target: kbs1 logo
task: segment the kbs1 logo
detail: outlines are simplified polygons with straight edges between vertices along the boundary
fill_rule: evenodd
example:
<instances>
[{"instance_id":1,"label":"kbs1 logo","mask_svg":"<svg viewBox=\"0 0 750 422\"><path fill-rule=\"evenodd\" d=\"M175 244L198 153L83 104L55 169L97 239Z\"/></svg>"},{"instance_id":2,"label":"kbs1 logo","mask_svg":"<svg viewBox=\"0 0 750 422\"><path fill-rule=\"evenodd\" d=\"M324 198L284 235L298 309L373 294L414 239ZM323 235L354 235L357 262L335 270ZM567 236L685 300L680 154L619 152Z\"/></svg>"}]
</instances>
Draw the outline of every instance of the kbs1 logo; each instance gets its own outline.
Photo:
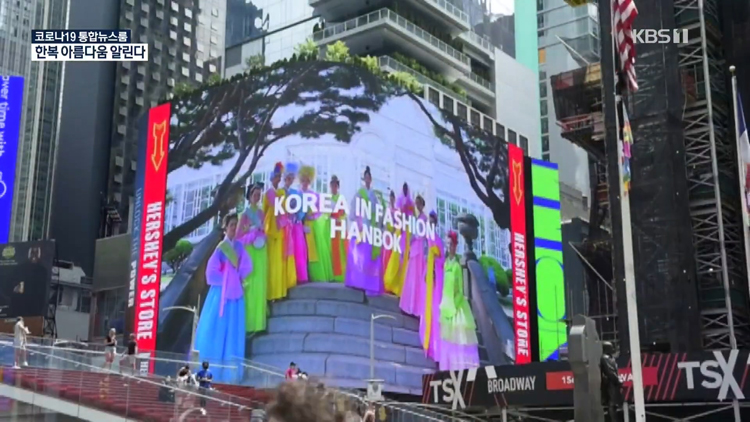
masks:
<instances>
[{"instance_id":1,"label":"kbs1 logo","mask_svg":"<svg viewBox=\"0 0 750 422\"><path fill-rule=\"evenodd\" d=\"M688 40L688 29L676 29L672 30L668 29L633 29L632 34L633 40L635 44L687 44Z\"/></svg>"}]
</instances>

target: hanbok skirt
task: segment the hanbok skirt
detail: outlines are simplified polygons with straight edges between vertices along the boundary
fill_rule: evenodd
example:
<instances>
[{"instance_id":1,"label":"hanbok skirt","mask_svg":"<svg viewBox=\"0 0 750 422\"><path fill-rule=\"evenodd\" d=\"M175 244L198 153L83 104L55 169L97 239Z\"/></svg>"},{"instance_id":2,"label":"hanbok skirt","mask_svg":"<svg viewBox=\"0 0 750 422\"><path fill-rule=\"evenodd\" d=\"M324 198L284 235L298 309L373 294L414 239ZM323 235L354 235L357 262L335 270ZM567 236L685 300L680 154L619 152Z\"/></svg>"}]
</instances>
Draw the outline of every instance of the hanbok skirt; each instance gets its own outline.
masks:
<instances>
[{"instance_id":1,"label":"hanbok skirt","mask_svg":"<svg viewBox=\"0 0 750 422\"><path fill-rule=\"evenodd\" d=\"M284 253L284 240L283 232L278 232L278 234L269 234L267 237L267 254L268 258L267 277L267 300L273 300L283 299L287 294L287 283Z\"/></svg>"},{"instance_id":2,"label":"hanbok skirt","mask_svg":"<svg viewBox=\"0 0 750 422\"><path fill-rule=\"evenodd\" d=\"M449 319L442 318L440 324L441 341L438 359L440 370L460 370L479 366L478 340L476 333L476 324L468 304L469 303L465 303L458 307L455 315Z\"/></svg>"},{"instance_id":3,"label":"hanbok skirt","mask_svg":"<svg viewBox=\"0 0 750 422\"><path fill-rule=\"evenodd\" d=\"M253 245L249 245L245 247L252 261L253 265L252 271L245 281L244 294L246 322L246 332L253 332L264 331L266 328L268 294L267 296L268 283L267 279L268 271L268 252L266 246L258 248Z\"/></svg>"},{"instance_id":4,"label":"hanbok skirt","mask_svg":"<svg viewBox=\"0 0 750 422\"><path fill-rule=\"evenodd\" d=\"M309 281L316 282L329 282L334 281L332 262L331 247L330 220L327 216L322 216L307 224L311 229L311 236L307 236L308 246L308 256L309 264L308 271Z\"/></svg>"},{"instance_id":5,"label":"hanbok skirt","mask_svg":"<svg viewBox=\"0 0 750 422\"><path fill-rule=\"evenodd\" d=\"M425 276L426 258L424 254L414 252L422 250L422 244L416 244L411 250L400 300L400 307L403 312L414 316L421 317L424 311L425 301Z\"/></svg>"},{"instance_id":6,"label":"hanbok skirt","mask_svg":"<svg viewBox=\"0 0 750 422\"><path fill-rule=\"evenodd\" d=\"M236 368L238 360L245 358L245 349L246 335L245 324L246 320L244 298L225 301L223 316L219 315L220 311L222 291L222 286L211 286L201 311L195 339L195 347L199 353L201 361L208 361L211 365L211 370L214 382L234 382L241 376Z\"/></svg>"},{"instance_id":7,"label":"hanbok skirt","mask_svg":"<svg viewBox=\"0 0 750 422\"><path fill-rule=\"evenodd\" d=\"M364 242L357 242L353 240L350 243L350 251L347 258L345 282L346 286L359 289L364 290L367 295L375 296L384 294L384 288L382 280L382 261L380 256L372 258L372 245Z\"/></svg>"}]
</instances>

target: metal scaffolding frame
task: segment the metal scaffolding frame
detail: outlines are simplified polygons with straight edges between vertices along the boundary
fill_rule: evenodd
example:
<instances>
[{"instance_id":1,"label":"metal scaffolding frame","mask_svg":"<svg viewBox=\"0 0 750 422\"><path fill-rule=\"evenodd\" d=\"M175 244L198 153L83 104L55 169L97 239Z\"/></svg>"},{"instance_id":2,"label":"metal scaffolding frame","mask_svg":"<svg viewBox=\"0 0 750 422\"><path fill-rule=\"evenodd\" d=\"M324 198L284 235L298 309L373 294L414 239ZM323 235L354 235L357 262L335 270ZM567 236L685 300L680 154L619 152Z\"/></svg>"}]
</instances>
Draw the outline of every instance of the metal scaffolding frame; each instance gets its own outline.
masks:
<instances>
[{"instance_id":1,"label":"metal scaffolding frame","mask_svg":"<svg viewBox=\"0 0 750 422\"><path fill-rule=\"evenodd\" d=\"M735 146L731 129L731 95L726 91L726 64L722 56L719 4L716 0L674 0L676 27L688 30L689 40L679 47L679 62L685 97L683 120L685 151L685 164L688 186L692 233L700 300L703 347L707 349L725 349L735 346L732 341L733 333L740 347L746 347L750 339L748 331L747 297L741 221L737 204Z\"/></svg>"}]
</instances>

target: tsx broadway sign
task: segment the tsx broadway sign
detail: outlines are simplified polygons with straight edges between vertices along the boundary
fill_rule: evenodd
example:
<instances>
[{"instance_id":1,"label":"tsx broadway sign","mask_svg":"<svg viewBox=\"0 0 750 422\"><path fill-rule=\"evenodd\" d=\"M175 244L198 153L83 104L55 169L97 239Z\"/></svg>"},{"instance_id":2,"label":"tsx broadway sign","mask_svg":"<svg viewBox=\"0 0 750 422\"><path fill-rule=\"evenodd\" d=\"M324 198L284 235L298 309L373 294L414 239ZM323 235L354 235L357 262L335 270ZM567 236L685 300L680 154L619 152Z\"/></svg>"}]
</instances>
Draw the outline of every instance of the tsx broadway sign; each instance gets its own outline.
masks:
<instances>
[{"instance_id":1,"label":"tsx broadway sign","mask_svg":"<svg viewBox=\"0 0 750 422\"><path fill-rule=\"evenodd\" d=\"M423 402L427 404L444 404L459 409L476 406L488 407L501 406L565 406L573 404L573 375L567 362L547 362L522 365L489 366L458 371L445 371L423 376ZM745 401L750 394L748 382L748 371L750 367L750 352L745 350L642 355L645 400L651 403L678 402L715 402L736 399ZM630 361L625 357L620 359L620 378L623 382L625 399L632 400L632 390Z\"/></svg>"}]
</instances>

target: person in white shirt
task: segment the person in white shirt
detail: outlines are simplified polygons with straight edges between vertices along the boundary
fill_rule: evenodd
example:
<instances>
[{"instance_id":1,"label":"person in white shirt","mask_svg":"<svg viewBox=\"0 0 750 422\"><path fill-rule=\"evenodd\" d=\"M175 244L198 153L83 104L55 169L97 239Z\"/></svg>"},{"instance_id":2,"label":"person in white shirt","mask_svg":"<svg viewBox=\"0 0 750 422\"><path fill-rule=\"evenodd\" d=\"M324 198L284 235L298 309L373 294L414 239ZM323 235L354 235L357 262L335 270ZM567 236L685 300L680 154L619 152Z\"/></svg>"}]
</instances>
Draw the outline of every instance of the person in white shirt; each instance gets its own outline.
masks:
<instances>
[{"instance_id":1,"label":"person in white shirt","mask_svg":"<svg viewBox=\"0 0 750 422\"><path fill-rule=\"evenodd\" d=\"M14 327L14 338L15 360L14 368L20 368L21 365L28 366L26 353L27 341L27 337L30 333L28 329L25 325L22 317L18 317L17 321Z\"/></svg>"}]
</instances>

